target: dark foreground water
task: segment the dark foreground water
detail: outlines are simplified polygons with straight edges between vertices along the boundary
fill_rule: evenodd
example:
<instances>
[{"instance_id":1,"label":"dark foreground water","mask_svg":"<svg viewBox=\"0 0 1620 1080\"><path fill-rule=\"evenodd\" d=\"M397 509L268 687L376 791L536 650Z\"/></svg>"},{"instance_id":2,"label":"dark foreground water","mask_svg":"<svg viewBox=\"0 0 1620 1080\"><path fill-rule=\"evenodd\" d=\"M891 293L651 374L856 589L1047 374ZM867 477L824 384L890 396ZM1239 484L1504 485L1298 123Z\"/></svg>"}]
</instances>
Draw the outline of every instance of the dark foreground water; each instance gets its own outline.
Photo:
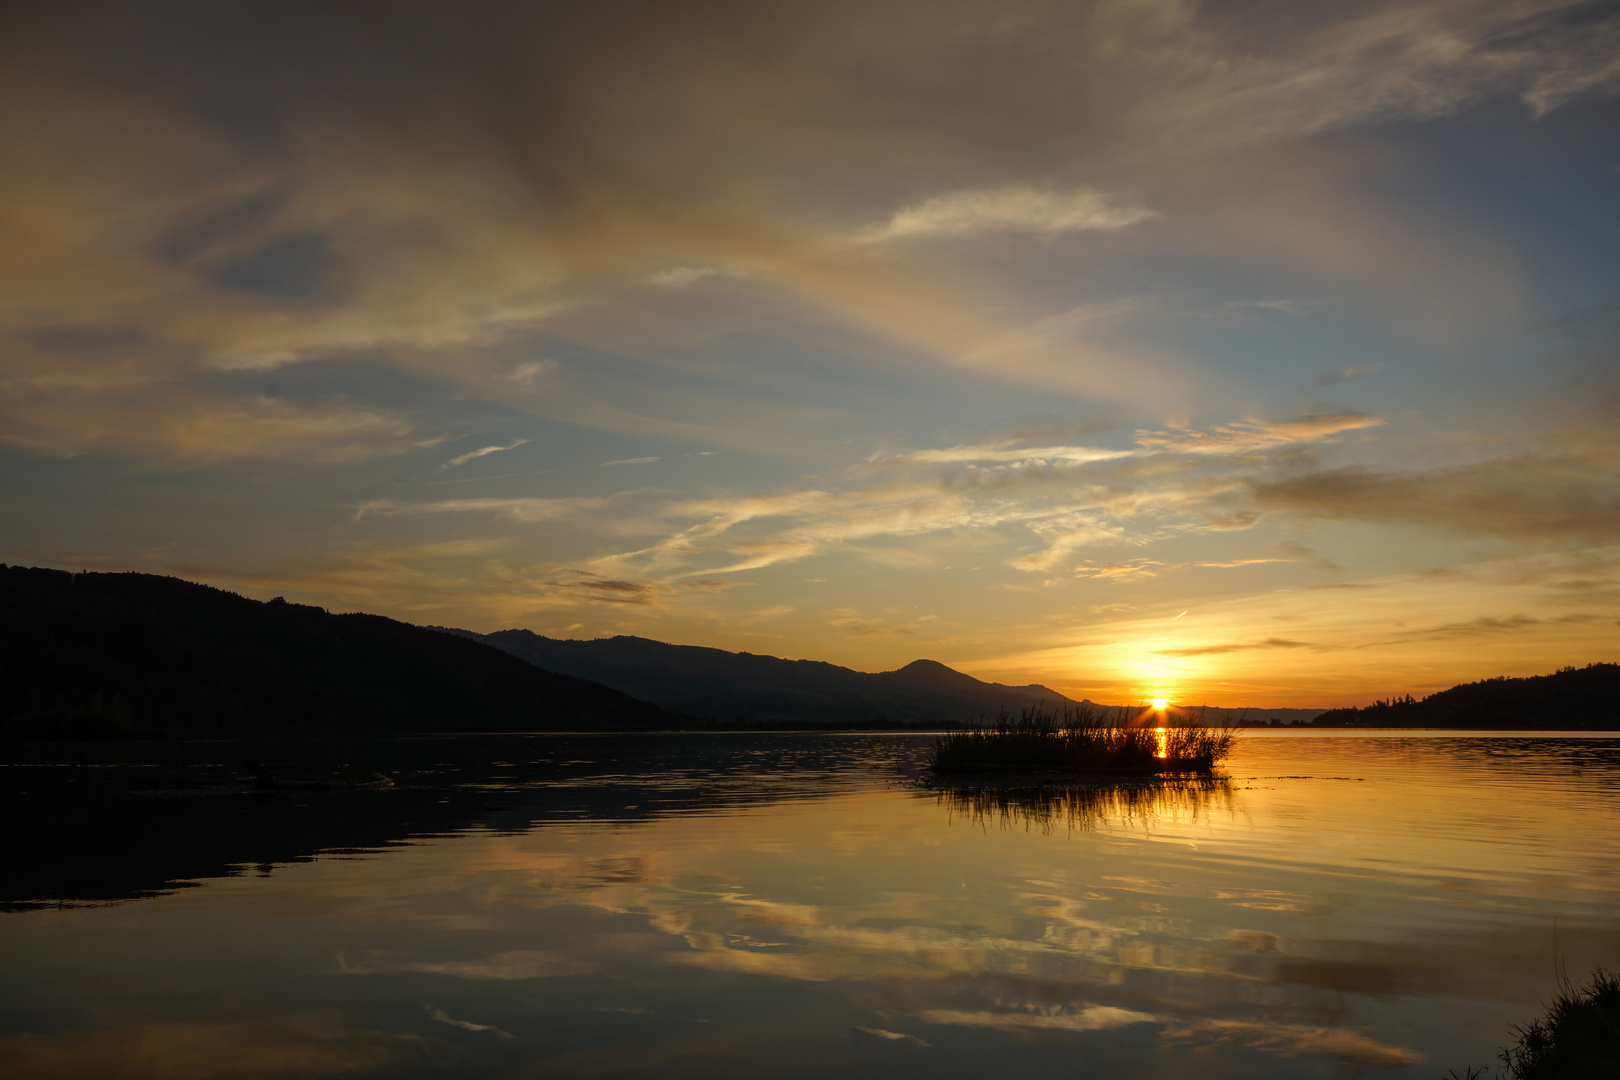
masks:
<instances>
[{"instance_id":1,"label":"dark foreground water","mask_svg":"<svg viewBox=\"0 0 1620 1080\"><path fill-rule=\"evenodd\" d=\"M1245 733L1223 783L1039 797L922 793L905 779L927 757L928 737L848 735L499 737L298 747L230 744L11 750L0 770L0 1075L23 1077L819 1077L1429 1077L1485 1063L1554 989L1555 962L1579 979L1596 963L1620 967L1620 739L1577 736ZM382 772L395 786L359 786Z\"/></svg>"}]
</instances>

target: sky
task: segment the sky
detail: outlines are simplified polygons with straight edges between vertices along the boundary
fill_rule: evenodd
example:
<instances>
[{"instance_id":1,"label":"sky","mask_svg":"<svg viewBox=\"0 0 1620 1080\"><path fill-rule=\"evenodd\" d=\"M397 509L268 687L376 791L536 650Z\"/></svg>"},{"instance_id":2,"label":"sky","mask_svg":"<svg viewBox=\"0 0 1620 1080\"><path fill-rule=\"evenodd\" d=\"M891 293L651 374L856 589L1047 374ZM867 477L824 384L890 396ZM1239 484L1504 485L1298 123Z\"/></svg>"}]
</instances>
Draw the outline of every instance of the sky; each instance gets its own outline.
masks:
<instances>
[{"instance_id":1,"label":"sky","mask_svg":"<svg viewBox=\"0 0 1620 1080\"><path fill-rule=\"evenodd\" d=\"M927 656L977 676L1102 700L1322 707L1620 658L1620 5L1412 0L1393 3L972 2L526 3L78 3L8 4L0 24L0 562L169 574L241 592L437 625L585 638L621 634L884 670Z\"/></svg>"}]
</instances>

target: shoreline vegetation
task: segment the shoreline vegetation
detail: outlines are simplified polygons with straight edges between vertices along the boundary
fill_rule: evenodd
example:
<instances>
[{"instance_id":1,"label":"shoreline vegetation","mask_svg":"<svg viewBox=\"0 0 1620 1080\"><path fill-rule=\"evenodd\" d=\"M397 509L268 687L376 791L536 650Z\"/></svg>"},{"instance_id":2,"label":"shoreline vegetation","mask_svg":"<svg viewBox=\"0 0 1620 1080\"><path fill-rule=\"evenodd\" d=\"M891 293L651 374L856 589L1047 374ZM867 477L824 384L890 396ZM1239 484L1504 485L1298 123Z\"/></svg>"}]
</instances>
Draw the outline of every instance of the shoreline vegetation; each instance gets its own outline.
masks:
<instances>
[{"instance_id":1,"label":"shoreline vegetation","mask_svg":"<svg viewBox=\"0 0 1620 1080\"><path fill-rule=\"evenodd\" d=\"M1561 975L1559 990L1542 1016L1521 1027L1515 1027L1516 1043L1501 1050L1502 1065L1496 1072L1498 1080L1620 1080L1620 977L1599 967L1585 984L1577 987ZM1451 1070L1446 1080L1485 1080L1487 1074L1483 1067L1472 1067L1460 1075Z\"/></svg>"},{"instance_id":2,"label":"shoreline vegetation","mask_svg":"<svg viewBox=\"0 0 1620 1080\"><path fill-rule=\"evenodd\" d=\"M1038 706L1022 710L1016 718L1004 712L995 723L946 733L936 741L931 769L935 774L996 773L1014 771L1137 775L1188 774L1209 775L1229 754L1237 737L1233 728L1207 726L1197 721L1162 727L1143 722L1154 715L1126 708L1099 708L1083 704L1051 709Z\"/></svg>"}]
</instances>

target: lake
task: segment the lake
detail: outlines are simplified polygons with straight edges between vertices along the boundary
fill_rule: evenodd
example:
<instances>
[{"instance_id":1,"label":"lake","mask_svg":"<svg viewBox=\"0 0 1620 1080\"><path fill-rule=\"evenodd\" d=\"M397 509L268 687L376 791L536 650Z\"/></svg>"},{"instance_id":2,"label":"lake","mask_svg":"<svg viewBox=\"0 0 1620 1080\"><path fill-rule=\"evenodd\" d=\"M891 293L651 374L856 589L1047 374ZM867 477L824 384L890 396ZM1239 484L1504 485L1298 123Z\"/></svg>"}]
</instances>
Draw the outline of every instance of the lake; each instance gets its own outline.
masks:
<instances>
[{"instance_id":1,"label":"lake","mask_svg":"<svg viewBox=\"0 0 1620 1080\"><path fill-rule=\"evenodd\" d=\"M269 743L7 748L0 931L0 1074L23 1077L975 1077L1432 1077L1494 1062L1511 1026L1537 1015L1562 969L1579 982L1594 965L1620 966L1620 737L1567 734L1245 731L1219 782L1041 797L937 794L914 786L930 736L821 734L482 737L300 746Z\"/></svg>"}]
</instances>

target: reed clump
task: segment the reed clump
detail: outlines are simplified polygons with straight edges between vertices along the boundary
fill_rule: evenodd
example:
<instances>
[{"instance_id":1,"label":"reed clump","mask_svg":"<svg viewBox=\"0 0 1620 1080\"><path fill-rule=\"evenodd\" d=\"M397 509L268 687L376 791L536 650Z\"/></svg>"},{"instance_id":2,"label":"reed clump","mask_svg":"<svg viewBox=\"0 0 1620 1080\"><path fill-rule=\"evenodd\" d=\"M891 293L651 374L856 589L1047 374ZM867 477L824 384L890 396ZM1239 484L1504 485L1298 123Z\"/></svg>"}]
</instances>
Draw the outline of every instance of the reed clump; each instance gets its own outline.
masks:
<instances>
[{"instance_id":1,"label":"reed clump","mask_svg":"<svg viewBox=\"0 0 1620 1080\"><path fill-rule=\"evenodd\" d=\"M1504 1065L1496 1070L1493 1080L1620 1080L1620 977L1598 967L1586 984L1577 987L1560 974L1558 991L1543 1016L1522 1027L1513 1027L1517 1044L1502 1049L1500 1057ZM1460 1074L1451 1069L1446 1080L1488 1080L1485 1067L1469 1067Z\"/></svg>"},{"instance_id":2,"label":"reed clump","mask_svg":"<svg viewBox=\"0 0 1620 1080\"><path fill-rule=\"evenodd\" d=\"M1053 709L1038 706L1022 710L1015 719L1004 711L996 722L946 734L936 741L932 769L940 773L1028 770L1051 771L1151 773L1208 773L1232 750L1234 731L1195 723L1163 728L1140 722L1129 708L1108 709L1082 704Z\"/></svg>"},{"instance_id":3,"label":"reed clump","mask_svg":"<svg viewBox=\"0 0 1620 1080\"><path fill-rule=\"evenodd\" d=\"M1585 985L1576 988L1566 981L1542 1017L1517 1030L1518 1043L1503 1050L1502 1056L1512 1080L1561 1080L1574 1077L1583 1080L1615 1080L1620 1077L1620 977L1599 968Z\"/></svg>"}]
</instances>

